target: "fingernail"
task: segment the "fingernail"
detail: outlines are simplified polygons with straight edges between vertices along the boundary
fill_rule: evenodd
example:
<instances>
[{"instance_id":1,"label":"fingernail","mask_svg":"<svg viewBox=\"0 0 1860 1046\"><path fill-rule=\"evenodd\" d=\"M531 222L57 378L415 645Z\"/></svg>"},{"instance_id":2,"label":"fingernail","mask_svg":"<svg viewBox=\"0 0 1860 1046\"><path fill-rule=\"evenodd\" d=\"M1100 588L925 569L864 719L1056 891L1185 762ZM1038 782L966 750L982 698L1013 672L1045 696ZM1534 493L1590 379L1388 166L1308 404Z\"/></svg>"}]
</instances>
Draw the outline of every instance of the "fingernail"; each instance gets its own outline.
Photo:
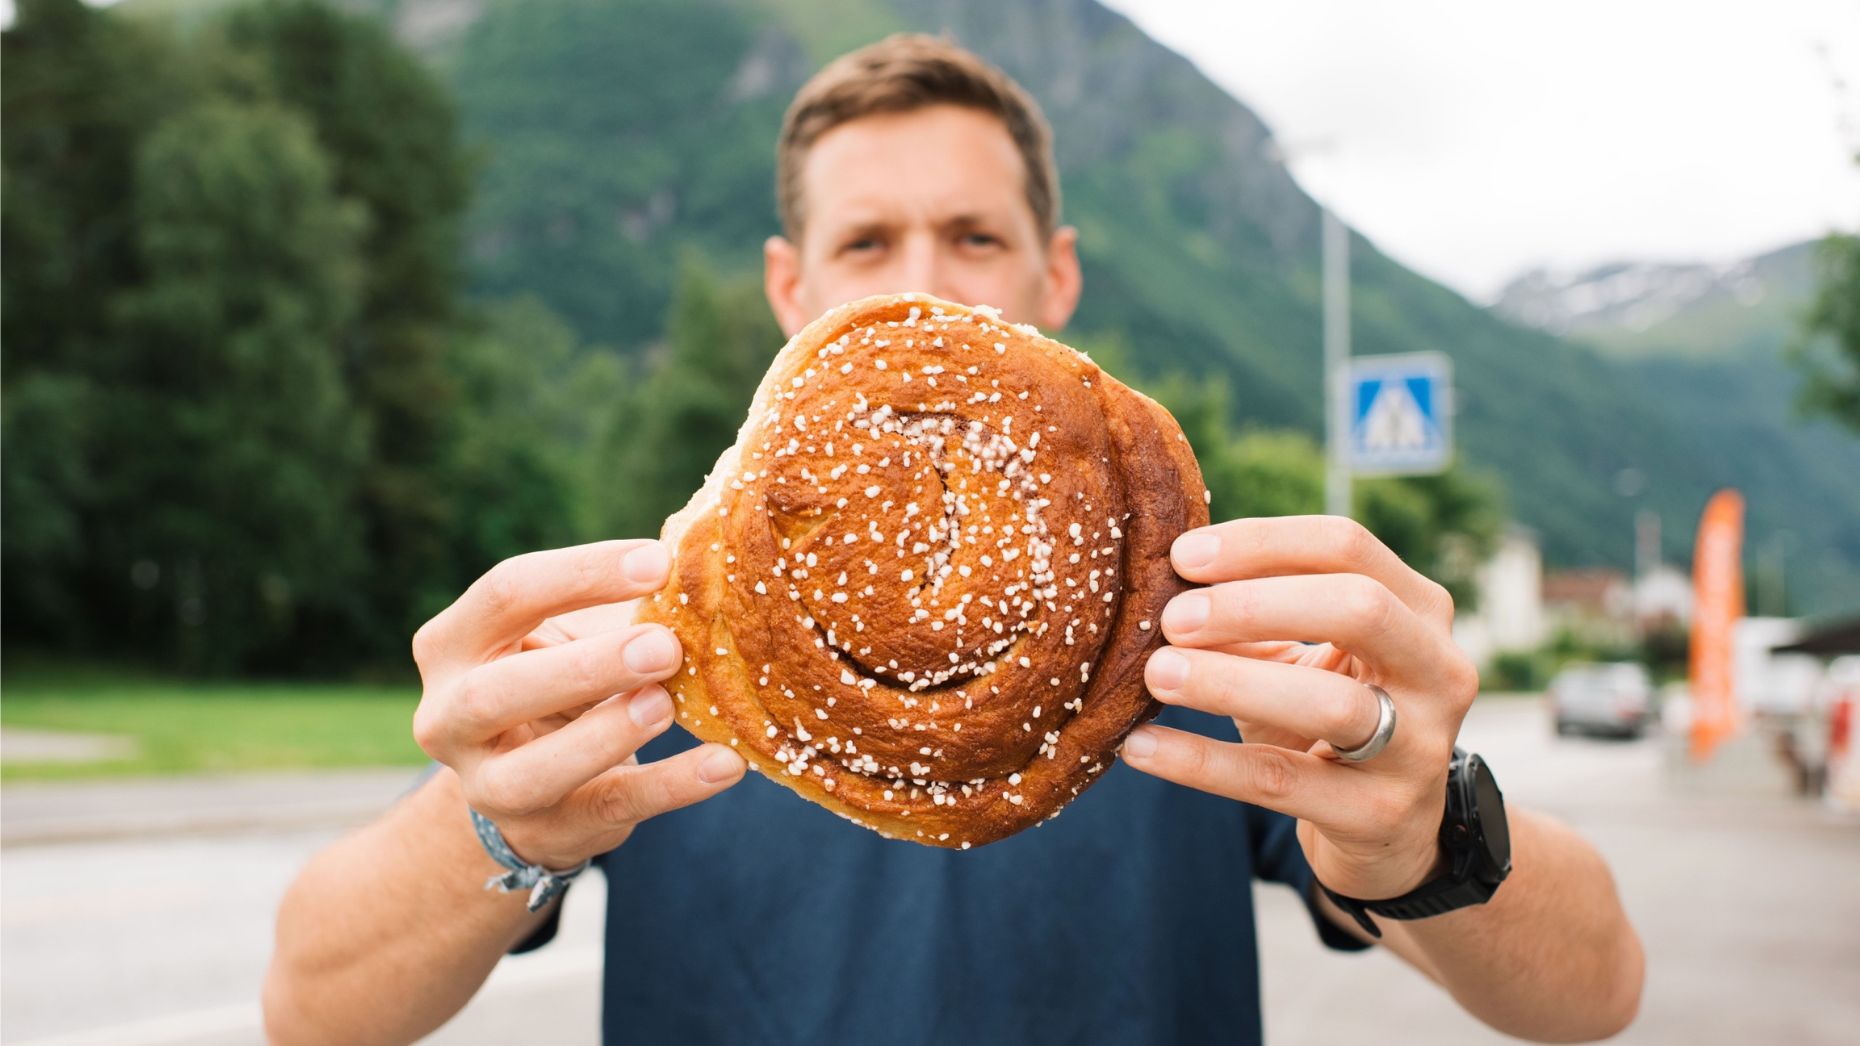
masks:
<instances>
[{"instance_id":1,"label":"fingernail","mask_svg":"<svg viewBox=\"0 0 1860 1046\"><path fill-rule=\"evenodd\" d=\"M1171 648L1164 647L1152 654L1147 664L1145 673L1147 682L1151 691L1175 691L1187 680L1191 666L1185 655Z\"/></svg>"},{"instance_id":2,"label":"fingernail","mask_svg":"<svg viewBox=\"0 0 1860 1046\"><path fill-rule=\"evenodd\" d=\"M678 658L678 646L669 633L658 628L637 636L628 643L623 652L623 660L629 669L641 673L658 671L670 667Z\"/></svg>"},{"instance_id":3,"label":"fingernail","mask_svg":"<svg viewBox=\"0 0 1860 1046\"><path fill-rule=\"evenodd\" d=\"M673 705L670 697L661 687L646 687L634 695L629 704L628 711L629 717L639 726L649 726L662 720L671 714Z\"/></svg>"},{"instance_id":4,"label":"fingernail","mask_svg":"<svg viewBox=\"0 0 1860 1046\"><path fill-rule=\"evenodd\" d=\"M1167 604L1162 615L1164 628L1172 632L1192 632L1205 624L1210 615L1211 605L1208 596L1200 592L1191 592L1177 596Z\"/></svg>"},{"instance_id":5,"label":"fingernail","mask_svg":"<svg viewBox=\"0 0 1860 1046\"><path fill-rule=\"evenodd\" d=\"M1178 537L1172 546L1172 558L1177 566L1191 569L1203 567L1213 562L1219 550L1220 540L1215 534L1205 531L1192 531Z\"/></svg>"},{"instance_id":6,"label":"fingernail","mask_svg":"<svg viewBox=\"0 0 1860 1046\"><path fill-rule=\"evenodd\" d=\"M726 780L739 774L746 765L738 755L729 749L719 748L701 760L698 769L699 778L707 783L714 783Z\"/></svg>"},{"instance_id":7,"label":"fingernail","mask_svg":"<svg viewBox=\"0 0 1860 1046\"><path fill-rule=\"evenodd\" d=\"M668 571L669 557L662 543L653 541L629 552L623 560L623 574L630 580L641 583L650 583L662 579Z\"/></svg>"},{"instance_id":8,"label":"fingernail","mask_svg":"<svg viewBox=\"0 0 1860 1046\"><path fill-rule=\"evenodd\" d=\"M1144 727L1139 727L1126 737L1123 747L1124 754L1128 757L1138 759L1146 758L1156 752L1157 740L1153 731Z\"/></svg>"}]
</instances>

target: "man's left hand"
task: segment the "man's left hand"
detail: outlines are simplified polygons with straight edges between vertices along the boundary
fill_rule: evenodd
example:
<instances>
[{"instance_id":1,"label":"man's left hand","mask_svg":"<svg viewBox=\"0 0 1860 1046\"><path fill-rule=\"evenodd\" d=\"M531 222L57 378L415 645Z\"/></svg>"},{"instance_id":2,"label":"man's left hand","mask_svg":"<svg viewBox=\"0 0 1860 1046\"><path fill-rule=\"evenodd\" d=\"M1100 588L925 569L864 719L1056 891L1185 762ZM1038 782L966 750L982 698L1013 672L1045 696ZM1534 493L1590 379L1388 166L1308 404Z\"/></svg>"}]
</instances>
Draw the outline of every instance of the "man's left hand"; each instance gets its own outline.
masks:
<instances>
[{"instance_id":1,"label":"man's left hand","mask_svg":"<svg viewBox=\"0 0 1860 1046\"><path fill-rule=\"evenodd\" d=\"M1478 672L1451 639L1453 600L1442 586L1413 570L1362 526L1342 516L1242 518L1185 533L1173 543L1172 562L1182 578L1205 584L1170 601L1160 621L1168 643L1149 658L1144 681L1157 700L1232 717L1243 740L1236 744L1155 725L1141 727L1125 742L1123 757L1135 768L1175 782L1296 816L1300 841L1319 882L1347 896L1373 900L1401 895L1431 878L1443 860L1438 835L1444 811L1446 773L1460 725L1478 690ZM1336 757L1369 741L1380 719L1379 702L1367 683L1384 688L1397 708L1397 729L1385 750L1358 764Z\"/></svg>"}]
</instances>

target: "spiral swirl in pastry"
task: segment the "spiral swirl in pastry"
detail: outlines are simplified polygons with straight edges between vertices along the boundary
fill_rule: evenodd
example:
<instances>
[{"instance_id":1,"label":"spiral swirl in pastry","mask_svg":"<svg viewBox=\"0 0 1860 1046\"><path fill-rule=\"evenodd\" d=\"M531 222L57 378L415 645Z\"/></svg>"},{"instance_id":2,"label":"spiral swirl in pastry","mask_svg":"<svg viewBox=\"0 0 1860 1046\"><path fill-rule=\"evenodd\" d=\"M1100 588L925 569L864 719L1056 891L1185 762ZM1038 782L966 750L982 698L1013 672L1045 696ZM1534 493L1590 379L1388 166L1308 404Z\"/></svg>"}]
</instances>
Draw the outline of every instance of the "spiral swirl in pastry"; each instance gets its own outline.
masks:
<instances>
[{"instance_id":1,"label":"spiral swirl in pastry","mask_svg":"<svg viewBox=\"0 0 1860 1046\"><path fill-rule=\"evenodd\" d=\"M1207 523L1206 491L1187 439L1163 407L1111 378L1082 354L995 313L915 294L866 298L827 312L784 346L759 388L746 423L691 502L664 525L674 564L669 585L639 606L637 619L667 624L683 642L685 665L667 685L678 704L678 722L698 738L732 745L757 770L856 823L896 838L959 849L998 840L1054 815L1103 773L1128 731L1160 710L1142 687L1142 662L1162 642L1157 620L1165 602L1183 588L1167 557L1177 534Z\"/></svg>"}]
</instances>

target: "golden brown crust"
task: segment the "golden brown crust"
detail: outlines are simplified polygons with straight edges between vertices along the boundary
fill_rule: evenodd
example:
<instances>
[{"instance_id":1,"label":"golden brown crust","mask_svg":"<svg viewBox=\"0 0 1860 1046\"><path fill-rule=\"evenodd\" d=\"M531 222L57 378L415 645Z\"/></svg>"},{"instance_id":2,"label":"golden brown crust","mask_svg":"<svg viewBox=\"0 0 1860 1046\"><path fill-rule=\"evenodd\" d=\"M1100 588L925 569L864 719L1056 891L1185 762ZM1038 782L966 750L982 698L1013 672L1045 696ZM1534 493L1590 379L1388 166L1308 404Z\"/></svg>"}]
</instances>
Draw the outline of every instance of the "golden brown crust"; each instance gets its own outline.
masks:
<instances>
[{"instance_id":1,"label":"golden brown crust","mask_svg":"<svg viewBox=\"0 0 1860 1046\"><path fill-rule=\"evenodd\" d=\"M788 342L765 377L742 431L688 506L667 521L662 537L673 553L672 580L637 612L676 631L686 665L669 683L681 725L701 739L732 745L757 770L827 808L890 837L962 849L1000 839L1054 815L1101 774L1130 730L1159 711L1142 686L1143 660L1162 642L1157 620L1166 601L1184 588L1167 556L1177 534L1208 522L1205 487L1187 440L1164 408L1111 378L1080 353L994 314L919 295L871 297L831 310Z\"/></svg>"}]
</instances>

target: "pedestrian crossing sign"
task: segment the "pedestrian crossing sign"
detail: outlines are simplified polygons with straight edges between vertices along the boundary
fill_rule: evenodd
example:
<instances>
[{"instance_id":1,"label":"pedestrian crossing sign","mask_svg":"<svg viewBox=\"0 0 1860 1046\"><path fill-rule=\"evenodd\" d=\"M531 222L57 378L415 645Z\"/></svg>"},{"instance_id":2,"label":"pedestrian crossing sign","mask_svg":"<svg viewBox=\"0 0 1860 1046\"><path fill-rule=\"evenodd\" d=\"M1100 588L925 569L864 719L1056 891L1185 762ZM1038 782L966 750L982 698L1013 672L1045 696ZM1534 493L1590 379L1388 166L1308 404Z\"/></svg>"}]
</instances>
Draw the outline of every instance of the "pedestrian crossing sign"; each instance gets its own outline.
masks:
<instances>
[{"instance_id":1,"label":"pedestrian crossing sign","mask_svg":"<svg viewBox=\"0 0 1860 1046\"><path fill-rule=\"evenodd\" d=\"M1342 414L1349 421L1344 455L1352 473L1360 475L1393 475L1434 473L1446 470L1452 459L1451 417L1452 413L1451 360L1442 352L1426 352L1396 355L1357 357L1349 360L1340 389Z\"/></svg>"}]
</instances>

